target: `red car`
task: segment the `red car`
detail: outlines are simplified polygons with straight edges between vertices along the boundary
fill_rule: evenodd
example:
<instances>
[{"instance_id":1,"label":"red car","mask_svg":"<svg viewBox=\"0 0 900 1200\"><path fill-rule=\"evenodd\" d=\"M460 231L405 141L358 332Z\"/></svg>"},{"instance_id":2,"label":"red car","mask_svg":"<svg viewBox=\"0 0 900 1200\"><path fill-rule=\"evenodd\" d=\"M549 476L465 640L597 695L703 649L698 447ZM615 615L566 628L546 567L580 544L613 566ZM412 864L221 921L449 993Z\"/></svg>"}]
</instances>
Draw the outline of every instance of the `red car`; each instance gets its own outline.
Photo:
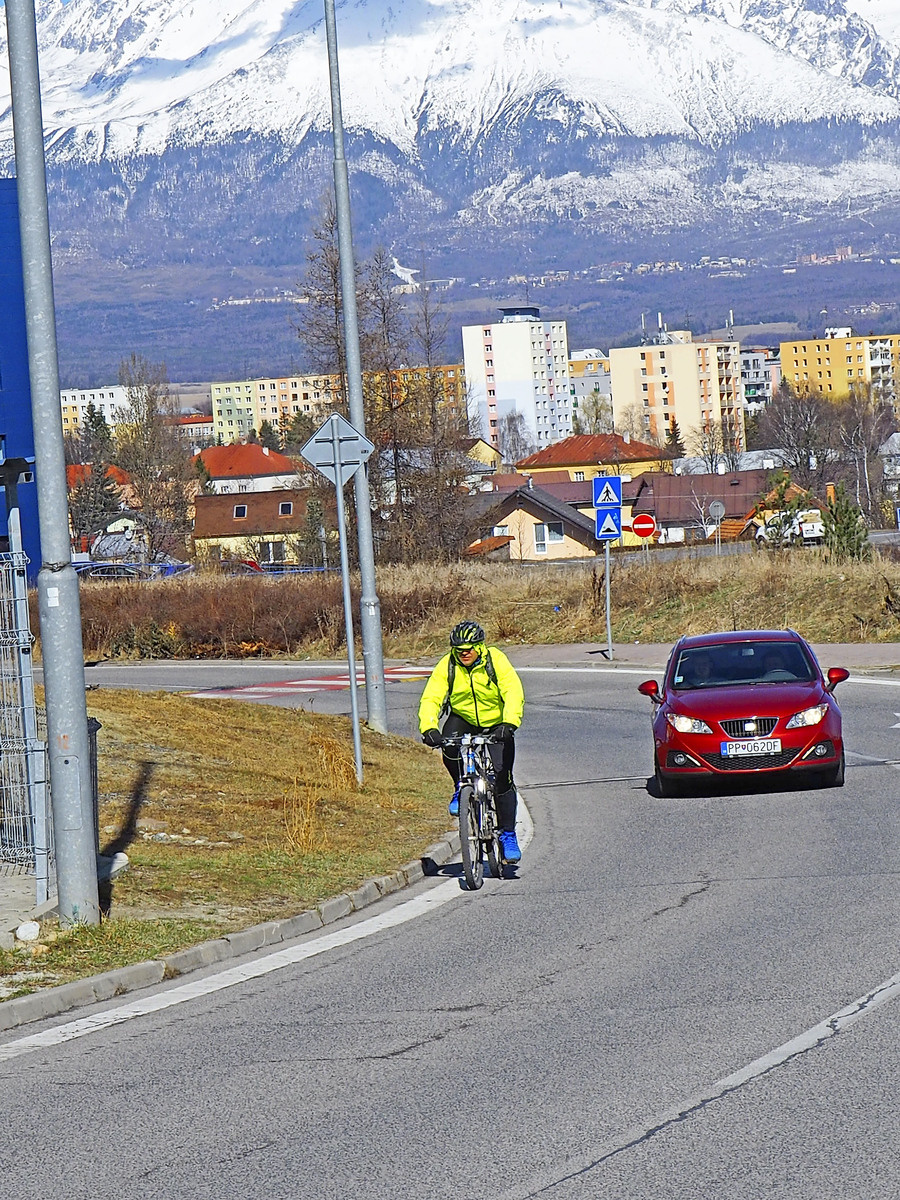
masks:
<instances>
[{"instance_id":1,"label":"red car","mask_svg":"<svg viewBox=\"0 0 900 1200\"><path fill-rule=\"evenodd\" d=\"M832 694L836 685L850 677L846 668L831 667L825 677L809 644L793 630L707 634L680 639L671 651L661 692L654 679L639 684L639 691L653 701L654 768L657 791L662 796L676 795L690 782L745 776L766 777L793 772L814 772L824 786L843 786L845 770L841 712Z\"/></svg>"}]
</instances>

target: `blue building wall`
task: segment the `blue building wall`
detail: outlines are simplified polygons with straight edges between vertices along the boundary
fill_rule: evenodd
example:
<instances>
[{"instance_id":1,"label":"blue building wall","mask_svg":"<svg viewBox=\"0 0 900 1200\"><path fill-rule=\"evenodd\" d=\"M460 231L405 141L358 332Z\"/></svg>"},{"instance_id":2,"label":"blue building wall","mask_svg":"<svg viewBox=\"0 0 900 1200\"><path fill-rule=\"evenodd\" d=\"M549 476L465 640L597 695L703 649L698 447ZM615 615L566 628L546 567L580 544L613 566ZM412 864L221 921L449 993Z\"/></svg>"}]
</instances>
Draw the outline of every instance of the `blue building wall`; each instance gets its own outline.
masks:
<instances>
[{"instance_id":1,"label":"blue building wall","mask_svg":"<svg viewBox=\"0 0 900 1200\"><path fill-rule=\"evenodd\" d=\"M0 435L4 458L34 459L34 442L27 347L22 257L18 218L17 184L15 179L0 178ZM30 561L29 576L34 579L41 564L36 485L33 481L19 485L18 494L24 549ZM0 492L0 538L6 539L8 524L6 507Z\"/></svg>"}]
</instances>

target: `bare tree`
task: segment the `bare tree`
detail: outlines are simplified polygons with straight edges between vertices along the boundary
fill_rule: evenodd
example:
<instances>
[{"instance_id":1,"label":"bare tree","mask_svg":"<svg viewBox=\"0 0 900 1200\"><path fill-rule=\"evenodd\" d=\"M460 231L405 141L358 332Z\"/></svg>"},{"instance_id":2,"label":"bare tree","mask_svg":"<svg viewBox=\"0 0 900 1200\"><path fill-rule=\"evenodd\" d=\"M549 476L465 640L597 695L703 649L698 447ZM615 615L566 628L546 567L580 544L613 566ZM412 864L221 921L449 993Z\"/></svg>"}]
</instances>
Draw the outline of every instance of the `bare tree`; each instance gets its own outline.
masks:
<instances>
[{"instance_id":1,"label":"bare tree","mask_svg":"<svg viewBox=\"0 0 900 1200\"><path fill-rule=\"evenodd\" d=\"M498 436L499 448L505 463L514 464L533 453L535 449L534 439L521 413L514 411L503 416L500 420L498 428Z\"/></svg>"},{"instance_id":2,"label":"bare tree","mask_svg":"<svg viewBox=\"0 0 900 1200\"><path fill-rule=\"evenodd\" d=\"M853 495L856 506L863 514L870 525L880 520L883 499L881 485L883 474L883 464L878 452L879 447L894 430L895 424L891 407L874 394L870 384L854 390L839 408L839 437L847 476L846 483Z\"/></svg>"},{"instance_id":3,"label":"bare tree","mask_svg":"<svg viewBox=\"0 0 900 1200\"><path fill-rule=\"evenodd\" d=\"M693 454L701 459L708 473L713 474L717 473L723 452L722 431L720 424L714 421L707 421L703 426L694 430L690 436L690 448Z\"/></svg>"},{"instance_id":4,"label":"bare tree","mask_svg":"<svg viewBox=\"0 0 900 1200\"><path fill-rule=\"evenodd\" d=\"M596 390L578 400L578 412L573 417L573 434L603 434L613 432L613 420L612 397Z\"/></svg>"},{"instance_id":5,"label":"bare tree","mask_svg":"<svg viewBox=\"0 0 900 1200\"><path fill-rule=\"evenodd\" d=\"M116 432L117 460L129 476L132 502L140 514L144 545L148 561L157 561L169 555L183 556L190 527L189 511L192 498L197 489L197 475L191 468L189 452L173 420L175 409L170 397L165 365L151 363L144 357L134 353L120 364L119 381L126 391L127 403L119 412Z\"/></svg>"},{"instance_id":6,"label":"bare tree","mask_svg":"<svg viewBox=\"0 0 900 1200\"><path fill-rule=\"evenodd\" d=\"M311 369L322 374L338 376L340 394L333 400L347 404L345 336L337 219L333 194L329 192L323 197L321 217L311 234L312 244L306 255L306 269L299 286L304 294L305 302L297 306L295 328ZM359 288L359 267L355 266L358 310L364 307Z\"/></svg>"},{"instance_id":7,"label":"bare tree","mask_svg":"<svg viewBox=\"0 0 900 1200\"><path fill-rule=\"evenodd\" d=\"M824 489L824 484L830 480L836 458L838 408L819 392L814 391L797 394L786 380L782 382L777 394L767 406L760 419L760 438L764 445L772 448L781 465L789 471L793 481L819 495Z\"/></svg>"}]
</instances>

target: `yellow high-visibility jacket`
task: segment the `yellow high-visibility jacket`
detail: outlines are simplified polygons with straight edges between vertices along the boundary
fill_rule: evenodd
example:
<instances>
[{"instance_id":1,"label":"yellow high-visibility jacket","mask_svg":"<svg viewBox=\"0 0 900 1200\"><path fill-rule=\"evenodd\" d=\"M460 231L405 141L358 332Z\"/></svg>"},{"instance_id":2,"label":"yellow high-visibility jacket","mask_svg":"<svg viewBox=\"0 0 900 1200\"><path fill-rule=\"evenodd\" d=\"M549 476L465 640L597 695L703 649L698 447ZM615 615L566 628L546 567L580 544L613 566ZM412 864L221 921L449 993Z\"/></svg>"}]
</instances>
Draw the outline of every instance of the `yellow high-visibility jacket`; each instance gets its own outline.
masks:
<instances>
[{"instance_id":1,"label":"yellow high-visibility jacket","mask_svg":"<svg viewBox=\"0 0 900 1200\"><path fill-rule=\"evenodd\" d=\"M490 647L491 662L496 676L496 683L490 678L485 663L487 649L483 647L478 662L469 670L456 660L452 690L448 697L448 686L450 653L444 655L435 666L422 693L419 709L419 725L421 734L438 726L445 703L449 701L449 710L474 725L483 729L503 722L517 727L521 724L524 707L524 691L519 677L506 655L496 647Z\"/></svg>"}]
</instances>

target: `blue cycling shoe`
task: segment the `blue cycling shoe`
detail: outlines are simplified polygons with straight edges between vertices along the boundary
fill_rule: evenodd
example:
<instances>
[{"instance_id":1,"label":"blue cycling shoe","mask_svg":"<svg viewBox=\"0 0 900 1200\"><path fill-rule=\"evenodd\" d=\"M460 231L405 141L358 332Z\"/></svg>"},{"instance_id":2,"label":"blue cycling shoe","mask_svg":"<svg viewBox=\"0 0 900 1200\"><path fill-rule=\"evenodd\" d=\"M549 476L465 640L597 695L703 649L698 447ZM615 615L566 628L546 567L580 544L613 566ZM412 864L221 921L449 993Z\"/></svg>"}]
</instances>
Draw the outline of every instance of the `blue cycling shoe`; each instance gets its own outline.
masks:
<instances>
[{"instance_id":1,"label":"blue cycling shoe","mask_svg":"<svg viewBox=\"0 0 900 1200\"><path fill-rule=\"evenodd\" d=\"M459 788L457 787L449 804L448 809L450 816L458 816L459 808Z\"/></svg>"},{"instance_id":2,"label":"blue cycling shoe","mask_svg":"<svg viewBox=\"0 0 900 1200\"><path fill-rule=\"evenodd\" d=\"M514 831L499 831L499 839L501 852L501 856L504 862L511 864L517 863L521 861L521 851Z\"/></svg>"}]
</instances>

